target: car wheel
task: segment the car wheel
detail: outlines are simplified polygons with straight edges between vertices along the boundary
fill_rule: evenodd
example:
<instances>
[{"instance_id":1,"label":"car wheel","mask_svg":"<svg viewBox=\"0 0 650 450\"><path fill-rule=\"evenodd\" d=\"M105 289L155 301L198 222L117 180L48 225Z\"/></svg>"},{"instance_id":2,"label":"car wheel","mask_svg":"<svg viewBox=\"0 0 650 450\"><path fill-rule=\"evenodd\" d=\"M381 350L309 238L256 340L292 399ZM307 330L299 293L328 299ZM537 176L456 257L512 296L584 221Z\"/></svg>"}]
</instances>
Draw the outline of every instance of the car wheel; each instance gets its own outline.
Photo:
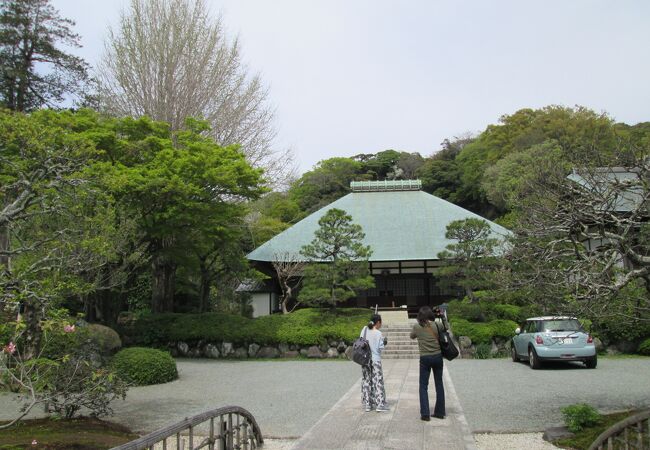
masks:
<instances>
[{"instance_id":1,"label":"car wheel","mask_svg":"<svg viewBox=\"0 0 650 450\"><path fill-rule=\"evenodd\" d=\"M512 343L511 348L511 353L512 361L515 362L519 362L519 357L518 357L514 343Z\"/></svg>"},{"instance_id":2,"label":"car wheel","mask_svg":"<svg viewBox=\"0 0 650 450\"><path fill-rule=\"evenodd\" d=\"M541 362L534 349L532 346L529 350L529 364L531 368L532 369L536 369L534 370L541 368Z\"/></svg>"},{"instance_id":3,"label":"car wheel","mask_svg":"<svg viewBox=\"0 0 650 450\"><path fill-rule=\"evenodd\" d=\"M597 366L597 355L594 355L594 356L586 360L585 363L586 367L590 369L595 369Z\"/></svg>"}]
</instances>

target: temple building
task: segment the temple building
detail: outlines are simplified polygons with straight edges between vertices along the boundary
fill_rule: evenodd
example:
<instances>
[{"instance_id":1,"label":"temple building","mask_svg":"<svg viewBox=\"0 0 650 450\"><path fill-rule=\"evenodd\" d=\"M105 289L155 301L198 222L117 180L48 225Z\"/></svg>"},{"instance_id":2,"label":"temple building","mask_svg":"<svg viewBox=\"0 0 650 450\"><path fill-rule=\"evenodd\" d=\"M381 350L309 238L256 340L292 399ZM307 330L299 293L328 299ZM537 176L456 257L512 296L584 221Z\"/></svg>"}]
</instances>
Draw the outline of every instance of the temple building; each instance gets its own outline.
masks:
<instances>
[{"instance_id":1,"label":"temple building","mask_svg":"<svg viewBox=\"0 0 650 450\"><path fill-rule=\"evenodd\" d=\"M305 259L299 255L301 248L312 241L320 218L331 208L341 209L352 216L354 223L361 226L365 235L364 244L371 246L372 254L369 260L370 272L375 278L376 288L359 292L357 297L349 301L347 306L369 307L377 305L381 308L407 308L411 316L422 305L438 305L451 298L461 297L462 293L456 288L443 285L436 276L436 270L442 264L437 255L449 245L456 242L445 238L446 228L450 221L481 217L460 207L421 190L421 183L419 180L375 181L352 182L350 193L315 212L265 243L247 255L254 267L271 277L266 283L259 283L247 290L253 294L254 315L259 316L277 311L280 291L271 262L284 254L294 255L298 259ZM511 233L506 229L488 220L493 236L502 240Z\"/></svg>"}]
</instances>

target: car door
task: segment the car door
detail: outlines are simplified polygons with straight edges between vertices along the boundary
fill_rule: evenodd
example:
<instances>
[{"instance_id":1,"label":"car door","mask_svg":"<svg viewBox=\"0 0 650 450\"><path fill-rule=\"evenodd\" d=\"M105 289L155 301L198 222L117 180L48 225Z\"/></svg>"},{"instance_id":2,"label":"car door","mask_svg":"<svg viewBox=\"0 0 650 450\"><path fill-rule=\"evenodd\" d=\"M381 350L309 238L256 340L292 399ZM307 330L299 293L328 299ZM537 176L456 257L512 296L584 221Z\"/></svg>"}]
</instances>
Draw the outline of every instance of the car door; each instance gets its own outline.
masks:
<instances>
[{"instance_id":1,"label":"car door","mask_svg":"<svg viewBox=\"0 0 650 450\"><path fill-rule=\"evenodd\" d=\"M515 336L513 340L515 344L515 348L518 355L526 355L527 353L526 347L527 347L526 335L526 331L529 325L529 321L526 321L520 328L520 334Z\"/></svg>"}]
</instances>

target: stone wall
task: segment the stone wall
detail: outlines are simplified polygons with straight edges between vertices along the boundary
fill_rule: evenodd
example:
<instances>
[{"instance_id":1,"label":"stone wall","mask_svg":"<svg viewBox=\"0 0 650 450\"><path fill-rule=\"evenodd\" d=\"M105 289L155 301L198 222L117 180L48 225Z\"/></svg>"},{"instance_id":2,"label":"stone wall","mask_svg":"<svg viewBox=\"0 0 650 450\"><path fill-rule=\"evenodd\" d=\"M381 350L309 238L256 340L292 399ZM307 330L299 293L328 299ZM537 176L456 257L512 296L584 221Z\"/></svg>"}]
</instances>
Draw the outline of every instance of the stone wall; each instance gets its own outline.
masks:
<instances>
[{"instance_id":1,"label":"stone wall","mask_svg":"<svg viewBox=\"0 0 650 450\"><path fill-rule=\"evenodd\" d=\"M343 341L332 341L326 344L306 346L293 345L281 343L282 344L264 346L253 343L246 346L225 342L217 343L200 341L196 343L172 342L167 346L173 356L198 358L227 359L268 358L293 358L302 357L318 359L332 358L347 358L350 354L352 347Z\"/></svg>"}]
</instances>

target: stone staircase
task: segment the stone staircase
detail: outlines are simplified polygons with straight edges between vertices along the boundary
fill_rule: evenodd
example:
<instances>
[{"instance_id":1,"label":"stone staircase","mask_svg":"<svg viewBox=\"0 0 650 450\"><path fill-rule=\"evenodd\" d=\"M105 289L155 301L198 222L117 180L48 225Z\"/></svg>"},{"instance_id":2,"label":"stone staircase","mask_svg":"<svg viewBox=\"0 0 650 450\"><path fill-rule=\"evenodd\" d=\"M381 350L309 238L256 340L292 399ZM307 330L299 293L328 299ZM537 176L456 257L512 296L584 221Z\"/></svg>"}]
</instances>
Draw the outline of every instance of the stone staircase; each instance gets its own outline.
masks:
<instances>
[{"instance_id":1,"label":"stone staircase","mask_svg":"<svg viewBox=\"0 0 650 450\"><path fill-rule=\"evenodd\" d=\"M388 341L387 345L382 354L382 359L419 359L419 353L417 340L411 340L409 336L410 332L415 321L410 319L409 322L383 324L381 331Z\"/></svg>"}]
</instances>

